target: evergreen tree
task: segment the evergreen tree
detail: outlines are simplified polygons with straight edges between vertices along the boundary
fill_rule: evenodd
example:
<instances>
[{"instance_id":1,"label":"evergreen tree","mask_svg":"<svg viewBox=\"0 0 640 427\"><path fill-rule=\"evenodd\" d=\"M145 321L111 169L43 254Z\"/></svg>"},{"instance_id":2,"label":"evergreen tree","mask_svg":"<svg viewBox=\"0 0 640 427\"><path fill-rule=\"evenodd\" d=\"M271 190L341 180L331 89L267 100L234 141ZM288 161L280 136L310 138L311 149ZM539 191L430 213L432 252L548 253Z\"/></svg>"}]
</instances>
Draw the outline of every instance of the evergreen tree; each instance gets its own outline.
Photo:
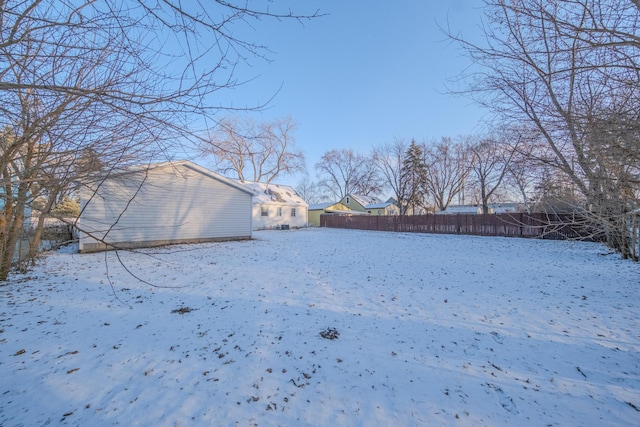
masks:
<instances>
[{"instance_id":1,"label":"evergreen tree","mask_svg":"<svg viewBox=\"0 0 640 427\"><path fill-rule=\"evenodd\" d=\"M415 140L412 140L410 145L403 160L401 175L401 179L405 194L404 201L400 201L401 214L405 214L408 210L414 215L417 208L424 206L424 199L426 180L426 167L424 159L423 151L420 145L416 144Z\"/></svg>"}]
</instances>

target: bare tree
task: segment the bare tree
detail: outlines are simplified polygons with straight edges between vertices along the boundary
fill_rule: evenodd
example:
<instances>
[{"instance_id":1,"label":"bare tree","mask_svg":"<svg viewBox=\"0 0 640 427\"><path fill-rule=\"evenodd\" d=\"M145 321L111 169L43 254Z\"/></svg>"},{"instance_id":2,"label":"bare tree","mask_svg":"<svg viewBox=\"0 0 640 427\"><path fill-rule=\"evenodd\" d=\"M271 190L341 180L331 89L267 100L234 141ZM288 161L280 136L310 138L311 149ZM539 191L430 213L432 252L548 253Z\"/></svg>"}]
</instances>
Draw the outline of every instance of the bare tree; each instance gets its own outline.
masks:
<instances>
[{"instance_id":1,"label":"bare tree","mask_svg":"<svg viewBox=\"0 0 640 427\"><path fill-rule=\"evenodd\" d=\"M164 117L145 113L135 98L121 99L119 94L142 77L142 69L133 69L127 59L116 54L123 41L122 36L112 29L95 28L91 26L105 24L102 19L92 23L82 33L76 26L44 25L37 31L30 27L39 23L23 15L24 22L16 23L12 30L24 32L25 41L18 43L9 43L14 34L3 31L0 46L4 46L0 88L4 150L0 158L3 210L6 223L1 244L0 280L5 279L13 262L16 243L23 238L26 208L39 196L47 197L42 214L47 214L69 185L79 177L80 168L74 166L83 153L82 148L92 147L113 165L125 164L127 159L149 150L153 134L139 129L156 130ZM30 242L32 256L39 244L42 222L40 222ZM4 9L2 18L12 18L10 10ZM80 44L80 37L91 37L91 42ZM85 17L69 16L80 24ZM109 92L118 94L110 99ZM61 13L56 8L51 13Z\"/></svg>"},{"instance_id":2,"label":"bare tree","mask_svg":"<svg viewBox=\"0 0 640 427\"><path fill-rule=\"evenodd\" d=\"M470 145L469 149L472 157L470 179L471 185L477 188L479 195L479 203L482 209L483 214L489 213L489 202L496 193L500 189L507 174L513 158L518 148L518 143L516 140L514 146L511 146L497 137L490 136L482 139L477 143Z\"/></svg>"},{"instance_id":3,"label":"bare tree","mask_svg":"<svg viewBox=\"0 0 640 427\"><path fill-rule=\"evenodd\" d=\"M504 179L505 192L511 195L511 198L522 202L527 212L531 213L532 209L533 195L536 188L540 183L543 175L543 168L547 161L548 155L544 145L540 142L540 138L536 131L518 126L514 128L501 128L500 132L510 136L509 140L507 141L508 149L512 151L512 156L507 168L507 173Z\"/></svg>"},{"instance_id":4,"label":"bare tree","mask_svg":"<svg viewBox=\"0 0 640 427\"><path fill-rule=\"evenodd\" d=\"M536 212L542 212L550 214L563 213L580 213L584 211L584 199L580 194L575 191L575 187L571 183L570 177L566 175L559 169L543 165L541 169L541 174L533 190L531 201Z\"/></svg>"},{"instance_id":5,"label":"bare tree","mask_svg":"<svg viewBox=\"0 0 640 427\"><path fill-rule=\"evenodd\" d=\"M536 129L553 155L548 164L559 169L585 199L585 214L591 214L609 244L625 257L637 258L636 249L631 247L627 221L630 210L637 208L638 199L626 195L638 192L637 157L632 146L624 142L633 139L638 133L638 116L640 109L640 6L636 0L569 0L549 2L538 0L486 0L486 46L475 45L454 36L467 50L472 58L483 70L473 76L473 91L478 101L500 114L503 121L529 125Z\"/></svg>"},{"instance_id":6,"label":"bare tree","mask_svg":"<svg viewBox=\"0 0 640 427\"><path fill-rule=\"evenodd\" d=\"M402 172L404 159L409 146L404 139L397 139L392 143L388 143L374 149L373 153L375 164L384 180L384 185L391 189L400 209L400 215L405 215L408 205L407 201L408 197L408 188L406 179L403 179Z\"/></svg>"},{"instance_id":7,"label":"bare tree","mask_svg":"<svg viewBox=\"0 0 640 427\"><path fill-rule=\"evenodd\" d=\"M307 15L298 15L274 5L255 6L239 5L223 1L185 3L171 0L154 3L118 0L66 2L50 0L0 1L0 144L1 220L0 239L0 281L6 279L12 264L16 245L24 230L25 212L35 198L45 195L48 200L43 209L45 215L72 183L80 182L92 168L83 166L83 155L88 148L105 165L104 174L128 164L169 158L175 146L197 141L202 123L212 122L217 112L232 107L222 105L215 98L218 92L242 84L234 78L234 70L254 57L267 58L267 47L236 37L236 30L252 21L268 18L302 20L317 16L317 11ZM37 235L31 246L37 246Z\"/></svg>"},{"instance_id":8,"label":"bare tree","mask_svg":"<svg viewBox=\"0 0 640 427\"><path fill-rule=\"evenodd\" d=\"M215 157L218 172L225 174L235 174L241 182L246 180L269 183L279 176L305 171L305 161L303 153L296 147L295 138L296 123L289 117L268 122L256 123L253 119L246 117L233 116L220 120L210 141L202 145L202 153L211 154Z\"/></svg>"},{"instance_id":9,"label":"bare tree","mask_svg":"<svg viewBox=\"0 0 640 427\"><path fill-rule=\"evenodd\" d=\"M428 144L424 146L425 165L427 170L426 185L427 192L432 198L437 209L441 211L445 211L455 197L464 190L464 186L472 165L472 159L467 144L462 140L455 142L450 137L443 137L440 142Z\"/></svg>"},{"instance_id":10,"label":"bare tree","mask_svg":"<svg viewBox=\"0 0 640 427\"><path fill-rule=\"evenodd\" d=\"M316 182L311 181L307 174L297 182L295 187L296 191L300 197L304 200L309 204L316 204L330 201L330 198L323 194L321 190L320 185Z\"/></svg>"},{"instance_id":11,"label":"bare tree","mask_svg":"<svg viewBox=\"0 0 640 427\"><path fill-rule=\"evenodd\" d=\"M320 184L327 192L340 199L349 194L358 194L366 196L379 194L382 189L382 180L380 177L373 157L366 156L354 153L353 149L344 149L340 150L333 150L326 152L315 166L316 171L320 179Z\"/></svg>"}]
</instances>

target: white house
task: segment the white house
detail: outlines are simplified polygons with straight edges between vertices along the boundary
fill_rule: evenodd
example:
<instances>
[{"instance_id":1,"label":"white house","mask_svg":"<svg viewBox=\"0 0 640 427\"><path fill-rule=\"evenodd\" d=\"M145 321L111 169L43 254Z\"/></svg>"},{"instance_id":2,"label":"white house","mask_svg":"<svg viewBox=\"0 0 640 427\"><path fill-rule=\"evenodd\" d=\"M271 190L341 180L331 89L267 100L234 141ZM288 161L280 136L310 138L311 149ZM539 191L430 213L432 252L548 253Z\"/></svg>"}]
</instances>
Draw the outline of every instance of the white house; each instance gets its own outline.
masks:
<instances>
[{"instance_id":1,"label":"white house","mask_svg":"<svg viewBox=\"0 0 640 427\"><path fill-rule=\"evenodd\" d=\"M110 249L146 247L180 243L192 243L222 240L251 239L252 226L252 191L230 179L224 177L188 161L163 163L131 169L104 177L98 177L91 183L87 183L81 195L81 212L77 225L79 232L79 252L89 252Z\"/></svg>"},{"instance_id":2,"label":"white house","mask_svg":"<svg viewBox=\"0 0 640 427\"><path fill-rule=\"evenodd\" d=\"M308 205L297 193L291 186L269 183L269 184L257 182L245 181L241 183L253 192L253 230L264 229L299 228L308 226L308 219L307 215Z\"/></svg>"}]
</instances>

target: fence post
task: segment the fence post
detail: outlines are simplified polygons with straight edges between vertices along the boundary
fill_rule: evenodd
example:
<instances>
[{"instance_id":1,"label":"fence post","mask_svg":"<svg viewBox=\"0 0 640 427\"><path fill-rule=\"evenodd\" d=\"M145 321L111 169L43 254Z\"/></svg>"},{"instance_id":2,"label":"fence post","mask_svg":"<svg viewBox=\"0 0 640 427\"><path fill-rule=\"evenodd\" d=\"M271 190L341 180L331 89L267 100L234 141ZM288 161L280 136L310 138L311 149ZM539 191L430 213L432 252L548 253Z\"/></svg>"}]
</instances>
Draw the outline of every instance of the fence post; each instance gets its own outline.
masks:
<instances>
[{"instance_id":1,"label":"fence post","mask_svg":"<svg viewBox=\"0 0 640 427\"><path fill-rule=\"evenodd\" d=\"M519 231L520 237L523 237L524 229L524 215L521 211L521 213L519 213Z\"/></svg>"}]
</instances>

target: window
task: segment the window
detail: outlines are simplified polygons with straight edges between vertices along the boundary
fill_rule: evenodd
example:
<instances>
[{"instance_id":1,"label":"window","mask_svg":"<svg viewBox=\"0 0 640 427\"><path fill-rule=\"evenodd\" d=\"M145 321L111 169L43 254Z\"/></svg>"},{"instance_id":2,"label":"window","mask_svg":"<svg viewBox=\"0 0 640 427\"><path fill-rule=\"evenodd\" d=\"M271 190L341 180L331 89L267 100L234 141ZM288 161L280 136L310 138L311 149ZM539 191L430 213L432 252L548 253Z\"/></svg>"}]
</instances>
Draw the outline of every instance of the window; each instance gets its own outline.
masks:
<instances>
[{"instance_id":1,"label":"window","mask_svg":"<svg viewBox=\"0 0 640 427\"><path fill-rule=\"evenodd\" d=\"M277 215L278 217L282 216L282 207L278 207L277 210Z\"/></svg>"},{"instance_id":2,"label":"window","mask_svg":"<svg viewBox=\"0 0 640 427\"><path fill-rule=\"evenodd\" d=\"M261 206L261 216L266 216L264 217L268 216L268 207L266 206Z\"/></svg>"},{"instance_id":3,"label":"window","mask_svg":"<svg viewBox=\"0 0 640 427\"><path fill-rule=\"evenodd\" d=\"M348 195L346 198L346 204L348 205L350 203L350 199Z\"/></svg>"},{"instance_id":4,"label":"window","mask_svg":"<svg viewBox=\"0 0 640 427\"><path fill-rule=\"evenodd\" d=\"M295 217L296 215L296 208L291 208L291 217Z\"/></svg>"}]
</instances>

